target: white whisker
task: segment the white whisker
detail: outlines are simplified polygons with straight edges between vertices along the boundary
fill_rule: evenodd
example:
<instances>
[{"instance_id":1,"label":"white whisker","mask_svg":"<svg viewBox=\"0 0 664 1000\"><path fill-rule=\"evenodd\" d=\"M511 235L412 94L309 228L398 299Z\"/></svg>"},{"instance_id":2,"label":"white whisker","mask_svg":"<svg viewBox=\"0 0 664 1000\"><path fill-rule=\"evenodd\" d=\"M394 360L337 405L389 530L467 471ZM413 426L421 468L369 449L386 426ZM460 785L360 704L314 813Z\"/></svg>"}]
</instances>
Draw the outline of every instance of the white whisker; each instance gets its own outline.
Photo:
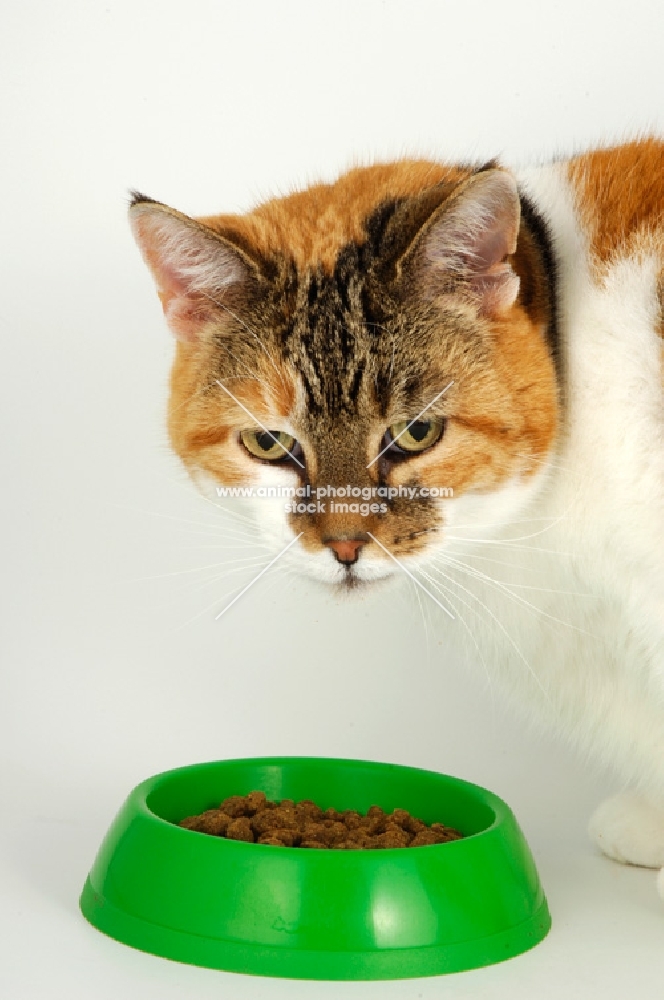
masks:
<instances>
[{"instance_id":1,"label":"white whisker","mask_svg":"<svg viewBox=\"0 0 664 1000\"><path fill-rule=\"evenodd\" d=\"M492 540L478 539L478 541L502 541L510 543L525 541L539 536L550 530L562 521L567 515L569 509L557 517L552 519L548 518L527 518L519 521L505 522L504 526L519 523L530 523L541 520L546 520L550 522L543 528L529 534L506 539ZM485 527L495 527L491 523L483 524L480 521L469 525L454 525L454 530L464 527L482 528ZM451 538L454 536L447 536Z\"/></svg>"},{"instance_id":2,"label":"white whisker","mask_svg":"<svg viewBox=\"0 0 664 1000\"><path fill-rule=\"evenodd\" d=\"M180 609L184 598L190 599L199 592L211 587L215 587L217 591L216 603L233 592L236 588L236 584L229 579L235 575L255 571L257 565L249 566L235 567L225 572L218 572L202 580L197 579L183 581L172 597L166 598L157 604L159 608L175 606ZM225 583L227 579L230 585L219 597L218 590L219 584Z\"/></svg>"},{"instance_id":3,"label":"white whisker","mask_svg":"<svg viewBox=\"0 0 664 1000\"><path fill-rule=\"evenodd\" d=\"M390 550L383 545L371 532L366 532L369 536L401 569L408 576L415 582L417 586L424 590L433 601L453 619L454 617L449 610L442 605L434 596L430 594L417 578L415 578L408 568L398 559L392 554Z\"/></svg>"},{"instance_id":4,"label":"white whisker","mask_svg":"<svg viewBox=\"0 0 664 1000\"><path fill-rule=\"evenodd\" d=\"M530 517L501 521L501 530L506 527L517 524L529 524L541 521L548 521L550 526L556 525L565 516L567 512L557 518L547 517ZM472 521L467 523L453 524L454 531L461 528L490 528L495 529L495 522L486 522Z\"/></svg>"},{"instance_id":5,"label":"white whisker","mask_svg":"<svg viewBox=\"0 0 664 1000\"><path fill-rule=\"evenodd\" d=\"M240 559L226 560L207 565L180 570L170 571L165 573L132 578L130 582L140 582L150 580L163 579L167 577L171 577L187 575L194 573L199 573L209 569L216 569L221 566L230 566L242 563L247 565L262 561L265 556L259 555L245 557Z\"/></svg>"},{"instance_id":6,"label":"white whisker","mask_svg":"<svg viewBox=\"0 0 664 1000\"><path fill-rule=\"evenodd\" d=\"M540 458L531 454L531 453L521 451L515 453L517 457L525 459L529 462L553 468L565 472L569 471L569 465L560 463L549 456L547 456Z\"/></svg>"},{"instance_id":7,"label":"white whisker","mask_svg":"<svg viewBox=\"0 0 664 1000\"><path fill-rule=\"evenodd\" d=\"M193 551L204 550L212 552L219 549L230 551L234 551L238 545L251 545L268 550L270 547L267 542L261 541L260 537L249 536L245 538L239 535L230 534L228 537L222 536L225 540L220 541L214 536L212 542L188 545L184 549L184 551ZM204 532L195 530L191 531L175 528L174 531L193 536L201 535L208 538Z\"/></svg>"},{"instance_id":8,"label":"white whisker","mask_svg":"<svg viewBox=\"0 0 664 1000\"><path fill-rule=\"evenodd\" d=\"M430 644L429 626L426 619L424 610L418 587L414 584L412 580L408 580L415 595L419 608L424 629L427 654L427 659L429 659L431 653Z\"/></svg>"},{"instance_id":9,"label":"white whisker","mask_svg":"<svg viewBox=\"0 0 664 1000\"><path fill-rule=\"evenodd\" d=\"M170 520L178 521L185 524L190 524L200 528L202 527L213 531L222 527L221 525L216 525L198 521L176 515L173 515L155 511L151 511L122 504L111 504L118 508L149 516ZM255 528L255 520L247 518L247 525ZM224 513L233 514L224 508L219 507Z\"/></svg>"},{"instance_id":10,"label":"white whisker","mask_svg":"<svg viewBox=\"0 0 664 1000\"><path fill-rule=\"evenodd\" d=\"M598 638L580 627L564 621L537 607L520 595L513 593L507 585L494 579L481 571L468 566L457 560L448 560L444 560L450 568L456 568L482 582L497 589L511 597L517 603L533 612L561 625L565 626L593 638Z\"/></svg>"},{"instance_id":11,"label":"white whisker","mask_svg":"<svg viewBox=\"0 0 664 1000\"><path fill-rule=\"evenodd\" d=\"M456 581L440 569L440 567L435 567L435 571L451 583L457 586L483 607L504 635L528 670L547 700L551 700L549 694L542 684L539 678L517 644L497 617L491 610L479 597L458 581Z\"/></svg>"},{"instance_id":12,"label":"white whisker","mask_svg":"<svg viewBox=\"0 0 664 1000\"><path fill-rule=\"evenodd\" d=\"M257 534L245 534L230 527L226 528L222 525L217 526L210 526L207 531L200 528L189 528L177 526L170 529L170 535L184 535L188 537L202 537L210 539L209 545L199 544L190 548L208 548L212 549L226 547L230 548L239 545L255 545L265 548L269 547L266 542L261 541L261 537Z\"/></svg>"},{"instance_id":13,"label":"white whisker","mask_svg":"<svg viewBox=\"0 0 664 1000\"><path fill-rule=\"evenodd\" d=\"M476 615L481 619L480 612L456 593L456 590L453 594L454 600L451 598L452 589L434 578L424 570L420 568L419 572L424 576L434 589L438 591L452 607L465 629L475 648L484 669L489 690L491 694L493 710L495 714L494 690L492 681L492 677L478 643L472 631L454 601L460 602L470 611Z\"/></svg>"},{"instance_id":14,"label":"white whisker","mask_svg":"<svg viewBox=\"0 0 664 1000\"><path fill-rule=\"evenodd\" d=\"M487 545L499 545L517 550L557 555L558 556L563 555L572 557L575 554L555 549L547 549L525 545L514 544L512 541L501 539L481 539L461 537L462 536L446 535L448 541L456 541Z\"/></svg>"},{"instance_id":15,"label":"white whisker","mask_svg":"<svg viewBox=\"0 0 664 1000\"><path fill-rule=\"evenodd\" d=\"M521 589L526 589L565 596L582 597L591 597L596 596L589 592L575 592L526 584L516 583L510 581L509 586ZM464 561L446 554L442 554L442 561L448 565L453 564L463 571L467 570L471 572L482 573L477 567L473 567ZM488 561L504 566L511 567L515 565L508 562L489 559ZM504 584L504 581L495 581L493 582ZM494 579L487 576L487 579ZM513 567L520 569L523 567Z\"/></svg>"},{"instance_id":16,"label":"white whisker","mask_svg":"<svg viewBox=\"0 0 664 1000\"><path fill-rule=\"evenodd\" d=\"M207 496L192 486L191 480L188 477L183 483L162 474L161 478L172 485L184 490L189 495L204 503L209 504L216 511L221 511L233 519L242 523L251 529L257 530L255 517L241 513L232 509L223 506L215 500ZM217 384L216 379L213 385Z\"/></svg>"},{"instance_id":17,"label":"white whisker","mask_svg":"<svg viewBox=\"0 0 664 1000\"><path fill-rule=\"evenodd\" d=\"M185 594L190 595L220 582L225 582L227 578L237 574L249 571L254 571L264 560L263 556L260 560L255 561L251 564L241 565L215 573L204 580L200 580L186 581L184 586L180 588L180 594ZM226 593L232 592L233 588Z\"/></svg>"}]
</instances>

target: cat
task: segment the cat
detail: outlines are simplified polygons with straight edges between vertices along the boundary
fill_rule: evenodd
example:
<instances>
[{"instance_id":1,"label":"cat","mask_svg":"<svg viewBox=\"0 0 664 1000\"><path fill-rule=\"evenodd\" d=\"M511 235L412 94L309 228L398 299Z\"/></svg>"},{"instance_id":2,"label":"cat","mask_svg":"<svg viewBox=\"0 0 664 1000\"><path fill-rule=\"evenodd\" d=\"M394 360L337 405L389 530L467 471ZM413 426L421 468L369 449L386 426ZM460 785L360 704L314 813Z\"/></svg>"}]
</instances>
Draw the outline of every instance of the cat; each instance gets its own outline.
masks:
<instances>
[{"instance_id":1,"label":"cat","mask_svg":"<svg viewBox=\"0 0 664 1000\"><path fill-rule=\"evenodd\" d=\"M517 697L531 718L553 724L580 748L613 766L627 788L597 808L589 830L604 854L622 862L662 869L657 884L664 898L664 141L648 138L519 171L496 162L473 166L410 160L354 168L335 181L264 203L248 214L191 218L137 193L129 210L134 236L155 280L168 325L178 340L171 380L169 431L173 447L201 488L278 485L297 493L291 503L273 502L260 507L260 526L275 555L310 578L342 588L372 586L405 571L457 622L475 652Z\"/></svg>"}]
</instances>

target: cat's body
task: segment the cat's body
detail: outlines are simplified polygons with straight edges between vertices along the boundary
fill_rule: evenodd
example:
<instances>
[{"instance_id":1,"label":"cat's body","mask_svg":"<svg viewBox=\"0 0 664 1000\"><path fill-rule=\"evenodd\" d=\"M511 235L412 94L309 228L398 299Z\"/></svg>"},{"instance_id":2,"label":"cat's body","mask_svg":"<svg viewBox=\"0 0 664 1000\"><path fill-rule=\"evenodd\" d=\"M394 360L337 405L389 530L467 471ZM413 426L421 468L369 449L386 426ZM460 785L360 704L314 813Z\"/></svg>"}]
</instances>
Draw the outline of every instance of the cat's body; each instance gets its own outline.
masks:
<instances>
[{"instance_id":1,"label":"cat's body","mask_svg":"<svg viewBox=\"0 0 664 1000\"><path fill-rule=\"evenodd\" d=\"M614 767L633 791L602 806L592 821L593 833L607 854L633 863L664 867L664 144L649 140L514 174L492 164L478 170L406 162L353 171L338 182L267 204L246 217L219 217L194 222L139 195L132 209L135 235L156 278L169 323L180 340L172 383L171 438L194 477L231 485L245 482L373 489L381 486L452 487L454 499L395 498L382 513L324 509L285 514L283 502L258 507L275 555L299 535L284 558L301 571L331 584L358 584L401 572L392 555L454 613L476 657L500 676L526 709Z\"/></svg>"},{"instance_id":2,"label":"cat's body","mask_svg":"<svg viewBox=\"0 0 664 1000\"><path fill-rule=\"evenodd\" d=\"M511 595L475 578L465 581L505 627L472 629L488 666L499 668L521 702L591 752L611 763L628 783L639 786L664 809L664 342L662 338L662 276L664 269L664 218L660 216L659 233L641 232L638 242L619 244L615 253L600 267L590 251L592 235L574 204L579 195L570 182L568 164L561 163L517 174L518 186L532 198L550 225L559 267L558 291L565 388L564 425L554 452L547 484L519 514L521 523L491 534L495 541L517 539L518 549L509 544L487 546L482 554L512 565L498 566L466 555L472 566L510 587ZM664 827L653 863L664 864ZM529 602L551 619L514 601L512 593ZM662 192L664 178L652 178ZM519 590L523 583L543 590ZM532 669L528 671L512 640ZM619 177L629 185L628 170ZM564 592L547 596L546 588Z\"/></svg>"}]
</instances>

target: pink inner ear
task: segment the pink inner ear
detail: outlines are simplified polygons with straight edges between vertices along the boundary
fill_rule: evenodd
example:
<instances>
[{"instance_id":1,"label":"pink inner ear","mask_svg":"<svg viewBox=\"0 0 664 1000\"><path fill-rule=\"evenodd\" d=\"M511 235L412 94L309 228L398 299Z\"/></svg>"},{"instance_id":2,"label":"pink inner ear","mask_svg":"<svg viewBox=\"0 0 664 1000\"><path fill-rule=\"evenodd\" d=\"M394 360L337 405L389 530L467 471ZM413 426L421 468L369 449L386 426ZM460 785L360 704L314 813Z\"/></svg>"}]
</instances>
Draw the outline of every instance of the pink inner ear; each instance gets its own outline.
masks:
<instances>
[{"instance_id":1,"label":"pink inner ear","mask_svg":"<svg viewBox=\"0 0 664 1000\"><path fill-rule=\"evenodd\" d=\"M496 220L492 227L484 231L480 236L477 243L475 261L476 259L478 269L484 269L488 271L515 249L513 245L513 235L510 228L510 220L505 220L505 225L499 225L499 220Z\"/></svg>"},{"instance_id":2,"label":"pink inner ear","mask_svg":"<svg viewBox=\"0 0 664 1000\"><path fill-rule=\"evenodd\" d=\"M188 342L195 342L208 322L223 308L221 301L225 290L245 277L246 269L238 253L227 243L212 233L208 234L200 225L160 205L153 203L139 203L132 208L130 215L134 236L145 260L153 275L169 328L178 339Z\"/></svg>"},{"instance_id":3,"label":"pink inner ear","mask_svg":"<svg viewBox=\"0 0 664 1000\"><path fill-rule=\"evenodd\" d=\"M197 308L195 301L191 297L185 296L172 296L168 299L165 293L159 293L163 308L165 317L169 327L176 338L185 342L193 343L197 341L204 326L211 318L214 312L212 308L206 309L202 302Z\"/></svg>"},{"instance_id":4,"label":"pink inner ear","mask_svg":"<svg viewBox=\"0 0 664 1000\"><path fill-rule=\"evenodd\" d=\"M481 313L488 316L504 312L514 304L519 291L519 279L505 258L515 251L520 221L520 205L516 185L510 174L496 169L475 176L434 224L427 238L426 253L432 280L456 277L476 295Z\"/></svg>"},{"instance_id":5,"label":"pink inner ear","mask_svg":"<svg viewBox=\"0 0 664 1000\"><path fill-rule=\"evenodd\" d=\"M471 283L480 300L481 313L486 316L494 316L505 312L513 306L519 293L520 279L506 261L505 265L496 265L496 272L476 279Z\"/></svg>"}]
</instances>

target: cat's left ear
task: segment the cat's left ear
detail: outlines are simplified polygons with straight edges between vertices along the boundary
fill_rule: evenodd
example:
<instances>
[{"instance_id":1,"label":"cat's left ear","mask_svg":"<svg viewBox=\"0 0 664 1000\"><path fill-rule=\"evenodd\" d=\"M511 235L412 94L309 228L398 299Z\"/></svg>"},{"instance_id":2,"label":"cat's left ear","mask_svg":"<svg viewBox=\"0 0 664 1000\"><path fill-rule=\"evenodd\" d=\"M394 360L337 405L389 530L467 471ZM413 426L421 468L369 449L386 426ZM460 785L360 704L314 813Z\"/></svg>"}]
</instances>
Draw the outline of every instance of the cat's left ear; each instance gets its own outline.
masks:
<instances>
[{"instance_id":1,"label":"cat's left ear","mask_svg":"<svg viewBox=\"0 0 664 1000\"><path fill-rule=\"evenodd\" d=\"M134 237L155 281L167 323L175 336L182 341L195 343L211 323L217 322L231 294L246 285L255 269L253 264L241 250L210 228L164 205L136 193L130 207L130 221Z\"/></svg>"},{"instance_id":2,"label":"cat's left ear","mask_svg":"<svg viewBox=\"0 0 664 1000\"><path fill-rule=\"evenodd\" d=\"M470 295L477 304L482 315L493 317L505 313L515 302L519 289L519 279L507 258L515 252L520 223L520 202L516 184L511 174L499 168L492 168L475 174L459 186L422 228L407 255L411 258L427 291L434 295L440 292L460 290Z\"/></svg>"}]
</instances>

